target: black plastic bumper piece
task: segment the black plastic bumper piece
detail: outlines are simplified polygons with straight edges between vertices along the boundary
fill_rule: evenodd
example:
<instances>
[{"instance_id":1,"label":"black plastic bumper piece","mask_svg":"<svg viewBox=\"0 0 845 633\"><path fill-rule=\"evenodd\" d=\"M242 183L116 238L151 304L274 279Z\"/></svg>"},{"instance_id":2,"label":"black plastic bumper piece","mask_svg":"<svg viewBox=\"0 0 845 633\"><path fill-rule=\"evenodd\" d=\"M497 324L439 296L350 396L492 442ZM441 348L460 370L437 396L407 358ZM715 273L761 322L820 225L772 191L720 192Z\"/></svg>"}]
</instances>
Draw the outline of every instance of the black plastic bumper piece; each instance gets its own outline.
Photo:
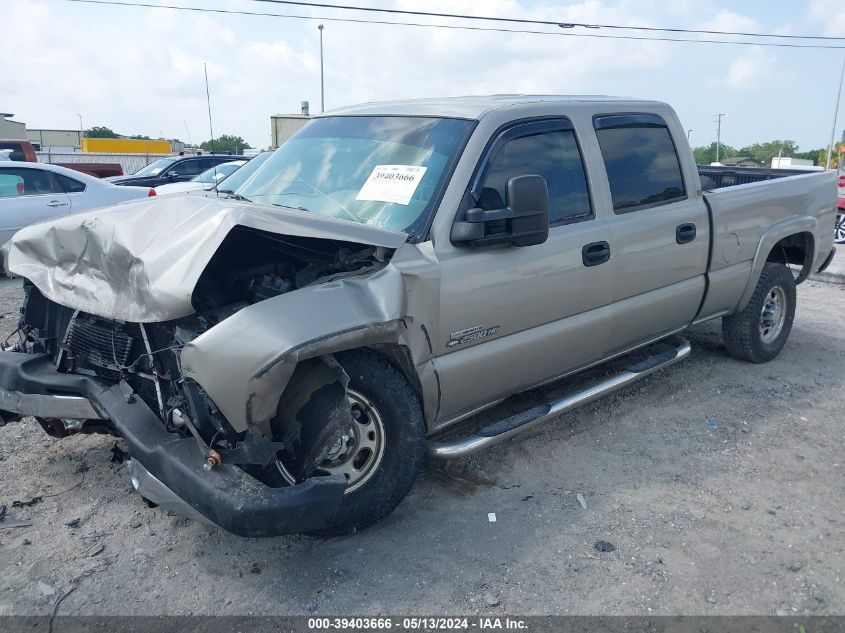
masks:
<instances>
[{"instance_id":1,"label":"black plastic bumper piece","mask_svg":"<svg viewBox=\"0 0 845 633\"><path fill-rule=\"evenodd\" d=\"M210 470L203 469L205 460L195 441L168 432L158 418L139 397L127 399L125 390L119 385L109 386L86 376L59 373L46 355L0 352L0 388L25 394L58 394L83 396L96 403L112 422L118 432L127 442L130 455L183 501L218 526L236 535L247 537L268 537L318 530L329 526L346 488L346 479L340 475L314 478L293 486L272 488L260 482L239 468L224 463Z\"/></svg>"},{"instance_id":2,"label":"black plastic bumper piece","mask_svg":"<svg viewBox=\"0 0 845 633\"><path fill-rule=\"evenodd\" d=\"M817 272L824 272L828 268L832 261L836 253L836 247L833 247L827 257L819 268Z\"/></svg>"}]
</instances>

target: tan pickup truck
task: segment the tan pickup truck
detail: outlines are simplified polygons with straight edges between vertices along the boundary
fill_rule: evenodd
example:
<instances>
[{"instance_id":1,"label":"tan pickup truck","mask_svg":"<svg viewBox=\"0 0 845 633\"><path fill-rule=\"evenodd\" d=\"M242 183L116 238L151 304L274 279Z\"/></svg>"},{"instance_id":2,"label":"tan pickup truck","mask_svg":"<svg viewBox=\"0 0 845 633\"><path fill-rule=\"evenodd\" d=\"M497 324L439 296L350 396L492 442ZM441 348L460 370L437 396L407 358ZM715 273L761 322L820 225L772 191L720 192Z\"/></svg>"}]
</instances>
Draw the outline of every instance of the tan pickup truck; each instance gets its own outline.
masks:
<instances>
[{"instance_id":1,"label":"tan pickup truck","mask_svg":"<svg viewBox=\"0 0 845 633\"><path fill-rule=\"evenodd\" d=\"M700 176L674 110L663 103L598 97L495 96L369 104L320 115L275 152L238 190L226 197L160 197L23 228L5 248L6 270L24 278L27 297L13 351L0 352L0 411L7 418L33 415L48 433L107 432L125 438L131 458L127 466L134 485L146 499L249 537L306 532L334 533L364 528L390 512L408 493L426 457L457 458L504 439L682 359L691 349L677 334L693 324L721 317L727 353L758 364L773 359L784 347L794 319L797 284L831 262L836 201L836 173L807 173L745 184L742 169ZM465 429L464 420L510 396L634 352L628 367L553 402L541 403L482 428Z\"/></svg>"}]
</instances>

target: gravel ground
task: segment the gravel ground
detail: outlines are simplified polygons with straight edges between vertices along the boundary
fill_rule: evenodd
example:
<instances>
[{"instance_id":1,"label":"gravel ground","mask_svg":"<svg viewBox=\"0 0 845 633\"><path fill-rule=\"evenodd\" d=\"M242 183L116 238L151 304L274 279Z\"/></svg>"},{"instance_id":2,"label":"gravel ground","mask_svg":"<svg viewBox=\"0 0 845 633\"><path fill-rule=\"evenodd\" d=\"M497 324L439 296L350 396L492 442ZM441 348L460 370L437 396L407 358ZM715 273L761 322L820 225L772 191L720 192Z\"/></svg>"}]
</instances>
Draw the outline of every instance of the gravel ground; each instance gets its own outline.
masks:
<instances>
[{"instance_id":1,"label":"gravel ground","mask_svg":"<svg viewBox=\"0 0 845 633\"><path fill-rule=\"evenodd\" d=\"M33 521L30 527L0 530L0 614L50 614L60 599L60 614L401 614L405 613L632 614L845 614L845 521L843 452L845 392L845 286L809 281L799 288L799 308L790 341L778 360L756 367L724 356L718 322L696 327L690 334L694 352L688 360L621 392L476 457L444 465L431 464L408 499L388 519L361 534L338 538L287 537L264 540L242 539L145 506L112 456L115 438L91 435L52 440L30 419L0 427L0 500L15 518ZM17 283L0 284L0 329L11 331L21 296ZM44 497L31 507L12 508L12 501ZM601 553L593 546L599 539L614 544L615 551Z\"/></svg>"}]
</instances>

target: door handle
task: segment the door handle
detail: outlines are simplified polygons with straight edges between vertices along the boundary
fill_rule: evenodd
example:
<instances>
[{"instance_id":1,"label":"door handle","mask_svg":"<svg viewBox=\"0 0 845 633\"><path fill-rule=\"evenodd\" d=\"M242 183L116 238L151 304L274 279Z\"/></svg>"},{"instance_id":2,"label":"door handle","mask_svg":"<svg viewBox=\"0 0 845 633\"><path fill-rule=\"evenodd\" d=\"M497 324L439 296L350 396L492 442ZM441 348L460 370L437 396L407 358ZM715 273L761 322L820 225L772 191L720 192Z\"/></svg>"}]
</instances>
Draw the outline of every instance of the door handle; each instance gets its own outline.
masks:
<instances>
[{"instance_id":1,"label":"door handle","mask_svg":"<svg viewBox=\"0 0 845 633\"><path fill-rule=\"evenodd\" d=\"M63 203L56 200L54 200L47 203L48 208L49 207L50 207L54 208L64 206L68 206L68 203L66 202Z\"/></svg>"},{"instance_id":2,"label":"door handle","mask_svg":"<svg viewBox=\"0 0 845 633\"><path fill-rule=\"evenodd\" d=\"M682 244L690 242L694 240L696 236L696 228L695 224L690 223L687 223L676 226L676 241L678 244Z\"/></svg>"},{"instance_id":3,"label":"door handle","mask_svg":"<svg viewBox=\"0 0 845 633\"><path fill-rule=\"evenodd\" d=\"M582 260L584 265L588 267L595 266L607 262L610 258L610 247L606 240L585 245L582 249Z\"/></svg>"}]
</instances>

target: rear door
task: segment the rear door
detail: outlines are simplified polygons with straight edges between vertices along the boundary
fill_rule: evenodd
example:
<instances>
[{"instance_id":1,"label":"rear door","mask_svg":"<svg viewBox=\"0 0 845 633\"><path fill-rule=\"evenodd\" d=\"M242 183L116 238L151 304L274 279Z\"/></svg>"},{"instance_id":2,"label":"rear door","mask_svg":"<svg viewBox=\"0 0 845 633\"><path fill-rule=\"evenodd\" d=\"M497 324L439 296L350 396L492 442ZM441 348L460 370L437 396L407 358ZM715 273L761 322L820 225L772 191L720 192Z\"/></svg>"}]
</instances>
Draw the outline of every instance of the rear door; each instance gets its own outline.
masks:
<instances>
[{"instance_id":1,"label":"rear door","mask_svg":"<svg viewBox=\"0 0 845 633\"><path fill-rule=\"evenodd\" d=\"M594 125L606 172L613 206L609 219L611 256L614 262L613 306L614 316L608 335L611 354L690 324L697 313L704 295L710 236L708 212L692 178L685 174L667 122L655 113L596 115Z\"/></svg>"},{"instance_id":2,"label":"rear door","mask_svg":"<svg viewBox=\"0 0 845 633\"><path fill-rule=\"evenodd\" d=\"M20 228L33 223L69 213L70 209L70 199L65 193L57 189L50 173L42 169L17 167L0 164L0 243L7 241Z\"/></svg>"},{"instance_id":3,"label":"rear door","mask_svg":"<svg viewBox=\"0 0 845 633\"><path fill-rule=\"evenodd\" d=\"M70 177L63 174L53 173L52 175L56 182L54 189L66 193L70 203L70 207L69 211L77 212L104 205L107 201L97 202L96 196L87 194L87 185L79 180Z\"/></svg>"}]
</instances>

